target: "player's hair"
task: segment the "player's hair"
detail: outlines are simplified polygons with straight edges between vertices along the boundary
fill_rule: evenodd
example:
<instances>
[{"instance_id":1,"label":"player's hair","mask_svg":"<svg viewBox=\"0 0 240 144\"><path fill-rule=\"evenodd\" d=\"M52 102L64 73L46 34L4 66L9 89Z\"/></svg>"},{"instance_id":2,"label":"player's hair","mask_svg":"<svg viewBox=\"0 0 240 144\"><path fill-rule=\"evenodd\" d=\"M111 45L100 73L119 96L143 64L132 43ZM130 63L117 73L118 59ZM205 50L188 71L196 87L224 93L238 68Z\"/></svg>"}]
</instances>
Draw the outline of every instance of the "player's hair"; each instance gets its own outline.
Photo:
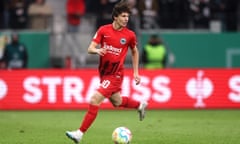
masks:
<instances>
[{"instance_id":1,"label":"player's hair","mask_svg":"<svg viewBox=\"0 0 240 144\"><path fill-rule=\"evenodd\" d=\"M131 9L128 4L125 0L122 0L116 4L115 5L112 12L112 17L113 21L115 16L116 17L122 13L125 12L131 14Z\"/></svg>"}]
</instances>

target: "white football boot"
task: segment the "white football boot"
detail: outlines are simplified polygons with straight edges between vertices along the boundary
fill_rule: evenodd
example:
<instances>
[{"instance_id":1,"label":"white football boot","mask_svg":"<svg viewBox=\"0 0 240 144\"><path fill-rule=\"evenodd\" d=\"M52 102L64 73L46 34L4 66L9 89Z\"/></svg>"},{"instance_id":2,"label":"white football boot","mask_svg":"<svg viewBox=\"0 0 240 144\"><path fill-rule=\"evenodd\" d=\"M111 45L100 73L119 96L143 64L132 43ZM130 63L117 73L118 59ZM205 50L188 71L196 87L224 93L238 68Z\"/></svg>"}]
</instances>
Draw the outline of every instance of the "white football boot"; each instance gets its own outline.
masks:
<instances>
[{"instance_id":1,"label":"white football boot","mask_svg":"<svg viewBox=\"0 0 240 144\"><path fill-rule=\"evenodd\" d=\"M145 110L148 104L146 101L142 101L144 102L141 102L138 108L139 118L141 122L144 118L145 116Z\"/></svg>"},{"instance_id":2,"label":"white football boot","mask_svg":"<svg viewBox=\"0 0 240 144\"><path fill-rule=\"evenodd\" d=\"M75 131L66 131L66 136L72 140L77 144L79 143L82 138L83 134L79 129Z\"/></svg>"}]
</instances>

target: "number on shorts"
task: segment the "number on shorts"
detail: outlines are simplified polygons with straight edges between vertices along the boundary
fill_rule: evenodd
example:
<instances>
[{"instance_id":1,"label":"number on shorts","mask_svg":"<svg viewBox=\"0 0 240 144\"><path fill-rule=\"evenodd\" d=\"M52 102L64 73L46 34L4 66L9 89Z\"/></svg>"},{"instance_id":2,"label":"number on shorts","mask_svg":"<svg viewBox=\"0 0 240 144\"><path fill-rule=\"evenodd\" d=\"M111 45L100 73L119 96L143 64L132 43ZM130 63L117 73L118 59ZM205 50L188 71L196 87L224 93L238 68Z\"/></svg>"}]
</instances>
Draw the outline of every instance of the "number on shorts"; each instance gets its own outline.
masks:
<instances>
[{"instance_id":1,"label":"number on shorts","mask_svg":"<svg viewBox=\"0 0 240 144\"><path fill-rule=\"evenodd\" d=\"M108 80L104 80L101 85L103 88L107 88L110 84L110 81Z\"/></svg>"}]
</instances>

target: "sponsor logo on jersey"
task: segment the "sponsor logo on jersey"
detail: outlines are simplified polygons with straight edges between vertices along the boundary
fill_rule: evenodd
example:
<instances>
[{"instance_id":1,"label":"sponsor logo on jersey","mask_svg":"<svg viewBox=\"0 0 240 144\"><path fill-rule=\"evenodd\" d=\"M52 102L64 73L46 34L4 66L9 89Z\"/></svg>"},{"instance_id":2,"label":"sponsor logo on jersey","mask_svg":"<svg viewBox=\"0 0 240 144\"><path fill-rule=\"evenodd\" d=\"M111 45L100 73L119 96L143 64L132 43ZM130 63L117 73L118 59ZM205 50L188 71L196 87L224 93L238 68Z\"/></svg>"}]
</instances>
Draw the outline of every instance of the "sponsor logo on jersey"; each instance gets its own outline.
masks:
<instances>
[{"instance_id":1,"label":"sponsor logo on jersey","mask_svg":"<svg viewBox=\"0 0 240 144\"><path fill-rule=\"evenodd\" d=\"M113 54L118 55L122 52L122 48L118 48L111 46L113 45L107 45L105 42L103 48L107 50L108 53L112 53Z\"/></svg>"}]
</instances>

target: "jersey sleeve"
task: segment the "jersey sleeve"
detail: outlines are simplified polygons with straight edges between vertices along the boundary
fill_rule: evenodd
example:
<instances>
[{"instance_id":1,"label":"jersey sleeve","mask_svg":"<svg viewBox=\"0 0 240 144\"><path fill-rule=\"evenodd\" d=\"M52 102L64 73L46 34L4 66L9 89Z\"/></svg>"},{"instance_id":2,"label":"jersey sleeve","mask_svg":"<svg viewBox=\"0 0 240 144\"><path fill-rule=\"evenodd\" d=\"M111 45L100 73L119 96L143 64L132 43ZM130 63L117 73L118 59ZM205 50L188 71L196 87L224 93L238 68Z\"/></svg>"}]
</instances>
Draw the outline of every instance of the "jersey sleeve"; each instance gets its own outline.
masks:
<instances>
[{"instance_id":1,"label":"jersey sleeve","mask_svg":"<svg viewBox=\"0 0 240 144\"><path fill-rule=\"evenodd\" d=\"M132 35L129 46L130 46L131 50L132 49L137 45L137 41L136 36L132 31Z\"/></svg>"},{"instance_id":2,"label":"jersey sleeve","mask_svg":"<svg viewBox=\"0 0 240 144\"><path fill-rule=\"evenodd\" d=\"M104 28L100 27L95 34L92 41L93 41L99 44L102 40L103 33L103 29Z\"/></svg>"}]
</instances>

